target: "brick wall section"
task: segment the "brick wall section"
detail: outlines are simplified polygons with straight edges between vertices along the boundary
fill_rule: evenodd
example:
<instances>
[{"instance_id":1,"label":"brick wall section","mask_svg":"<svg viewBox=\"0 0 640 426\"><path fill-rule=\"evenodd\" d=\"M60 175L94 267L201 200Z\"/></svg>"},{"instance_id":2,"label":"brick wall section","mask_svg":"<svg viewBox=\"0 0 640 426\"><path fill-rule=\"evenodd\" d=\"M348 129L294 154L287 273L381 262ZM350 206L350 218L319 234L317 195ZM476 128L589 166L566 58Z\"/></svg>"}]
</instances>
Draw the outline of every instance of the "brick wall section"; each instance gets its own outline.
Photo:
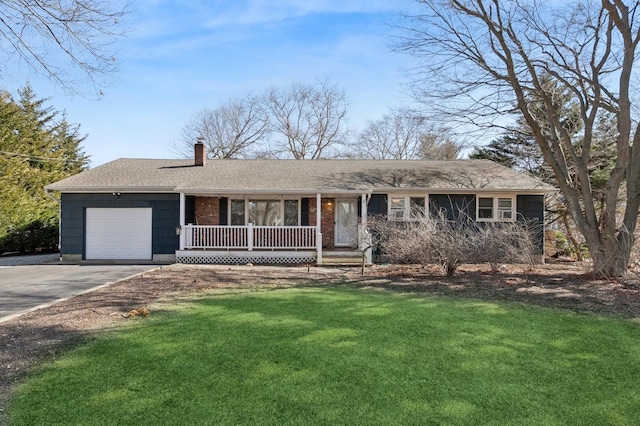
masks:
<instances>
[{"instance_id":1,"label":"brick wall section","mask_svg":"<svg viewBox=\"0 0 640 426\"><path fill-rule=\"evenodd\" d=\"M334 248L335 238L334 240L335 224L334 215L335 199L331 198L322 198L321 203L322 207L321 216L321 228L323 236L322 243L323 248ZM316 218L317 214L316 203L316 198L309 198L309 226L316 226L317 224Z\"/></svg>"},{"instance_id":2,"label":"brick wall section","mask_svg":"<svg viewBox=\"0 0 640 426\"><path fill-rule=\"evenodd\" d=\"M219 225L220 211L220 201L218 197L195 197L195 216L196 224L201 225Z\"/></svg>"},{"instance_id":3,"label":"brick wall section","mask_svg":"<svg viewBox=\"0 0 640 426\"><path fill-rule=\"evenodd\" d=\"M335 230L335 221L334 217L335 199L330 198L328 199L323 198L321 201L322 206L321 211L321 228L323 236L323 243L322 241L323 248L334 248L335 236L334 238Z\"/></svg>"}]
</instances>

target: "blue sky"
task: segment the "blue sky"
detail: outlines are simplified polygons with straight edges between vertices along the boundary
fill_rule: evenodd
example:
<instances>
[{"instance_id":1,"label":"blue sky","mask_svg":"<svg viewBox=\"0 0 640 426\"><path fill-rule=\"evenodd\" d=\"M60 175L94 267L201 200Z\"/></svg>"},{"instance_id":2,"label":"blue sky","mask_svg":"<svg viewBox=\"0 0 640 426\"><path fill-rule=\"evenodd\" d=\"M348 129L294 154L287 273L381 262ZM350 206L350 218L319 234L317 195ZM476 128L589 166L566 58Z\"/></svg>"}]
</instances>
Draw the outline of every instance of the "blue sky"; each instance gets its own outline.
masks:
<instances>
[{"instance_id":1,"label":"blue sky","mask_svg":"<svg viewBox=\"0 0 640 426\"><path fill-rule=\"evenodd\" d=\"M285 86L295 83L312 83L317 79L327 78L346 92L349 102L349 124L352 129L361 129L367 121L377 119L394 107L408 104L410 100L405 94L403 73L411 66L409 57L391 52L391 23L398 20L398 12L412 6L411 1L363 0L268 0L210 1L134 0L134 11L129 17L129 34L119 45L119 71L103 89L104 95L97 101L89 84L84 90L89 96L70 96L51 81L19 66L1 75L0 86L13 93L29 80L39 97L48 97L53 108L67 111L69 122L80 124L82 133L89 134L83 148L91 157L93 167L121 157L173 158L178 155L174 147L186 122L204 108L214 108L226 100L249 93L260 93L273 86Z\"/></svg>"}]
</instances>

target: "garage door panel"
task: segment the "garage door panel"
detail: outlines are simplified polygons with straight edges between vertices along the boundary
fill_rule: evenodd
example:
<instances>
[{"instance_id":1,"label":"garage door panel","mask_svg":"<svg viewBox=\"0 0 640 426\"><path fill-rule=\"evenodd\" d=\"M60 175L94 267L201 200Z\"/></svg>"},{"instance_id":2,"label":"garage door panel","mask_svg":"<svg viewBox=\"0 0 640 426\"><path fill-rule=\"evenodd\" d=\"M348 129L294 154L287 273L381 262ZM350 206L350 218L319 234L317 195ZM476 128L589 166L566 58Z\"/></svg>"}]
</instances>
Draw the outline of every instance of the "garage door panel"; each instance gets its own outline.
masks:
<instances>
[{"instance_id":1,"label":"garage door panel","mask_svg":"<svg viewBox=\"0 0 640 426\"><path fill-rule=\"evenodd\" d=\"M86 208L86 259L134 259L147 260L152 258L152 208Z\"/></svg>"}]
</instances>

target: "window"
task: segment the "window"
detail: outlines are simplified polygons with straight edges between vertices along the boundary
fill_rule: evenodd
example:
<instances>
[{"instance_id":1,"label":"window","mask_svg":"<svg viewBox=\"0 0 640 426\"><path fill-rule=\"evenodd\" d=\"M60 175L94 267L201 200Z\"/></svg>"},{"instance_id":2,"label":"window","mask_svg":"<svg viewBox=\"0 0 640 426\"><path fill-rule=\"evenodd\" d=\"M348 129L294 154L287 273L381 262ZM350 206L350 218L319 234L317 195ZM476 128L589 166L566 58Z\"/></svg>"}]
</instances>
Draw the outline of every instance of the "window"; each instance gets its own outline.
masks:
<instances>
[{"instance_id":1,"label":"window","mask_svg":"<svg viewBox=\"0 0 640 426\"><path fill-rule=\"evenodd\" d=\"M280 209L280 200L248 200L248 210L249 222L257 226L277 226L282 224L281 221L282 217Z\"/></svg>"},{"instance_id":2,"label":"window","mask_svg":"<svg viewBox=\"0 0 640 426\"><path fill-rule=\"evenodd\" d=\"M230 203L230 209L231 225L238 225L245 226L245 200L234 200L232 199Z\"/></svg>"},{"instance_id":3,"label":"window","mask_svg":"<svg viewBox=\"0 0 640 426\"><path fill-rule=\"evenodd\" d=\"M298 204L299 206L298 200L284 200L284 226L299 226L299 209Z\"/></svg>"},{"instance_id":4,"label":"window","mask_svg":"<svg viewBox=\"0 0 640 426\"><path fill-rule=\"evenodd\" d=\"M299 216L300 205L299 200L283 200L279 199L265 200L256 200L232 199L229 206L231 222L231 225L238 225L243 226L251 223L256 226L298 226L300 221Z\"/></svg>"},{"instance_id":5,"label":"window","mask_svg":"<svg viewBox=\"0 0 640 426\"><path fill-rule=\"evenodd\" d=\"M493 198L478 198L478 214L477 216L478 220L484 219L489 220L493 219Z\"/></svg>"},{"instance_id":6,"label":"window","mask_svg":"<svg viewBox=\"0 0 640 426\"><path fill-rule=\"evenodd\" d=\"M405 197L391 197L389 203L389 220L404 220L405 216L406 206L406 201Z\"/></svg>"},{"instance_id":7,"label":"window","mask_svg":"<svg viewBox=\"0 0 640 426\"><path fill-rule=\"evenodd\" d=\"M415 220L424 218L425 216L426 197L393 196L389 198L389 202L388 215L390 220Z\"/></svg>"},{"instance_id":8,"label":"window","mask_svg":"<svg viewBox=\"0 0 640 426\"><path fill-rule=\"evenodd\" d=\"M477 221L511 221L515 219L514 204L514 199L510 197L477 197Z\"/></svg>"},{"instance_id":9,"label":"window","mask_svg":"<svg viewBox=\"0 0 640 426\"><path fill-rule=\"evenodd\" d=\"M497 218L501 220L510 220L513 218L512 209L512 198L498 198L498 213Z\"/></svg>"}]
</instances>

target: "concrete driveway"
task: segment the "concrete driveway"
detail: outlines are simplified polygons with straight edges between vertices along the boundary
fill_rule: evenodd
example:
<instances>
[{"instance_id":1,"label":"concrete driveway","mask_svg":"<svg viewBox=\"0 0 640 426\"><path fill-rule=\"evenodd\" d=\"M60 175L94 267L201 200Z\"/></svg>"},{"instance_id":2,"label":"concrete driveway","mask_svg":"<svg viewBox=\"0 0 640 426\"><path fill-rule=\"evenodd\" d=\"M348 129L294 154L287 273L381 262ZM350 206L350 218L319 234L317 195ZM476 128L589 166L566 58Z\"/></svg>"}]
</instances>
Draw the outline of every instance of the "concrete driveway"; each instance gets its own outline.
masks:
<instances>
[{"instance_id":1,"label":"concrete driveway","mask_svg":"<svg viewBox=\"0 0 640 426\"><path fill-rule=\"evenodd\" d=\"M158 265L137 265L129 264L125 265L105 264L63 264L58 261L58 255L40 255L0 259L0 323L12 319L21 314L45 306L61 299L66 299L85 292L93 288L120 280L158 267Z\"/></svg>"}]
</instances>

